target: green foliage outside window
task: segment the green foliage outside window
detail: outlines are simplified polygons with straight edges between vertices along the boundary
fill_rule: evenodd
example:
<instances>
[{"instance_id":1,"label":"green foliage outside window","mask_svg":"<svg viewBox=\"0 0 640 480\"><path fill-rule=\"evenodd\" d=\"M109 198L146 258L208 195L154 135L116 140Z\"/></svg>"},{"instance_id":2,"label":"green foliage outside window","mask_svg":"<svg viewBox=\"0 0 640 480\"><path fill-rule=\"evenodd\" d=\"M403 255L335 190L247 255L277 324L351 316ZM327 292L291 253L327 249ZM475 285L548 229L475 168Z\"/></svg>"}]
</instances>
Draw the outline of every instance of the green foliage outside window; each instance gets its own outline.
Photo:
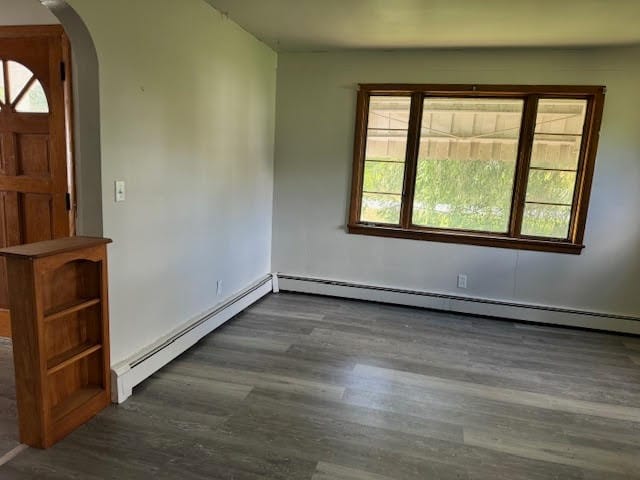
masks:
<instances>
[{"instance_id":1,"label":"green foliage outside window","mask_svg":"<svg viewBox=\"0 0 640 480\"><path fill-rule=\"evenodd\" d=\"M418 163L414 201L413 224L422 226L447 229L457 229L503 233L508 231L515 170L515 162L488 160L421 159ZM562 174L550 171L531 171L527 200L532 202L571 203L575 181L575 173ZM527 208L522 233L551 238L559 238L567 236L570 208L541 205L530 203ZM365 168L364 191L394 193L401 193L404 171L402 164L368 161ZM362 221L398 224L401 197L389 195L363 195Z\"/></svg>"}]
</instances>

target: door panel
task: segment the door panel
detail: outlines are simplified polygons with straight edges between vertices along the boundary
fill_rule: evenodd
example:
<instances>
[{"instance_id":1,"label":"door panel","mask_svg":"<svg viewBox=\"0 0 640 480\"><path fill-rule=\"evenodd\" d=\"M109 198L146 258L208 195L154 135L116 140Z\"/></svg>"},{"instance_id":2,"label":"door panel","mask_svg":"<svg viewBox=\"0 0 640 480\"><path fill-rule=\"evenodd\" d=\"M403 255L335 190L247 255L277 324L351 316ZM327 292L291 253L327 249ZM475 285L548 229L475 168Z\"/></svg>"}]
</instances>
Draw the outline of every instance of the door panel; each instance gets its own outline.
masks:
<instances>
[{"instance_id":1,"label":"door panel","mask_svg":"<svg viewBox=\"0 0 640 480\"><path fill-rule=\"evenodd\" d=\"M32 243L47 240L54 238L53 217L54 217L52 195L42 194L20 193L20 207L19 212L21 236L20 241L21 244Z\"/></svg>"},{"instance_id":2,"label":"door panel","mask_svg":"<svg viewBox=\"0 0 640 480\"><path fill-rule=\"evenodd\" d=\"M41 178L47 178L51 177L49 138L47 134L24 134L17 136L17 175Z\"/></svg>"},{"instance_id":3,"label":"door panel","mask_svg":"<svg viewBox=\"0 0 640 480\"><path fill-rule=\"evenodd\" d=\"M64 53L68 51L68 44L61 27L35 27L0 27L0 248L69 236L73 219L68 210L66 198L70 184L68 177L66 111L64 67ZM9 307L6 267L3 259L0 263L0 323L3 317L1 310Z\"/></svg>"}]
</instances>

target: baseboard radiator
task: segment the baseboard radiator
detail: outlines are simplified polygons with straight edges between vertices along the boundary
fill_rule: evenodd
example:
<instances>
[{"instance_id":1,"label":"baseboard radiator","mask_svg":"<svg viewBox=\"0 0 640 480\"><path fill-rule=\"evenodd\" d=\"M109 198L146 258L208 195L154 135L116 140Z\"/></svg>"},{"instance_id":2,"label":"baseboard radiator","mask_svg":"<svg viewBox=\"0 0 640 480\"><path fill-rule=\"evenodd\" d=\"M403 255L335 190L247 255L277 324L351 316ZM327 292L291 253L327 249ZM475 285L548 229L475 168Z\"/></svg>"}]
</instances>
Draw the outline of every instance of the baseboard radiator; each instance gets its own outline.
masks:
<instances>
[{"instance_id":1,"label":"baseboard radiator","mask_svg":"<svg viewBox=\"0 0 640 480\"><path fill-rule=\"evenodd\" d=\"M233 296L211 310L188 322L180 329L143 350L138 354L112 367L111 371L112 387L112 402L121 403L131 396L133 388L195 344L201 339L269 293L273 290L272 276L268 275Z\"/></svg>"},{"instance_id":2,"label":"baseboard radiator","mask_svg":"<svg viewBox=\"0 0 640 480\"><path fill-rule=\"evenodd\" d=\"M518 320L532 322L567 326L640 335L640 317L614 314L532 304L510 302L483 298L460 296L424 291L419 291L301 276L279 273L274 275L274 287L282 291L305 293L394 304L461 313Z\"/></svg>"}]
</instances>

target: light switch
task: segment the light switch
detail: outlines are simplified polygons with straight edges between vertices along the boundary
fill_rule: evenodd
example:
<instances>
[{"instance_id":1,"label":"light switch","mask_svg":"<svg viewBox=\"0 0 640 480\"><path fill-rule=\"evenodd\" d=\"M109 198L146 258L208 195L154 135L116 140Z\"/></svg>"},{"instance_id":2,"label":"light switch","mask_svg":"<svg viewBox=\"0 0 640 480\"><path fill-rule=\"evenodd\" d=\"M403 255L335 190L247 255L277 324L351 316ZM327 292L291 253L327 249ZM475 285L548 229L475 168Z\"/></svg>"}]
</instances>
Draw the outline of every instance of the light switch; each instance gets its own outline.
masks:
<instances>
[{"instance_id":1,"label":"light switch","mask_svg":"<svg viewBox=\"0 0 640 480\"><path fill-rule=\"evenodd\" d=\"M126 188L125 181L121 180L117 180L119 181L115 181L115 202L124 202L126 199Z\"/></svg>"}]
</instances>

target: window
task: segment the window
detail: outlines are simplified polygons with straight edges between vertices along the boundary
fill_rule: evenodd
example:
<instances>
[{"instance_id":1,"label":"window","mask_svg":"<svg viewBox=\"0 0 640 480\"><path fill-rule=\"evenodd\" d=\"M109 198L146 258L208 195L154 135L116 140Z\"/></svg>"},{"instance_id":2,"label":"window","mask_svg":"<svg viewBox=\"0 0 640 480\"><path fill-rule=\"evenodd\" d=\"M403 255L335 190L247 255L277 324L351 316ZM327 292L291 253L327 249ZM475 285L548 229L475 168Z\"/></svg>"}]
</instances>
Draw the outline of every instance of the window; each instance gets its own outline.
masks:
<instances>
[{"instance_id":1,"label":"window","mask_svg":"<svg viewBox=\"0 0 640 480\"><path fill-rule=\"evenodd\" d=\"M29 69L20 63L13 61L0 61L0 111L5 110L13 110L19 113L49 113L49 108L45 92L41 83Z\"/></svg>"},{"instance_id":2,"label":"window","mask_svg":"<svg viewBox=\"0 0 640 480\"><path fill-rule=\"evenodd\" d=\"M604 97L604 87L421 85L367 85L360 85L357 110L354 163L349 229L351 233L579 254L581 250Z\"/></svg>"}]
</instances>

